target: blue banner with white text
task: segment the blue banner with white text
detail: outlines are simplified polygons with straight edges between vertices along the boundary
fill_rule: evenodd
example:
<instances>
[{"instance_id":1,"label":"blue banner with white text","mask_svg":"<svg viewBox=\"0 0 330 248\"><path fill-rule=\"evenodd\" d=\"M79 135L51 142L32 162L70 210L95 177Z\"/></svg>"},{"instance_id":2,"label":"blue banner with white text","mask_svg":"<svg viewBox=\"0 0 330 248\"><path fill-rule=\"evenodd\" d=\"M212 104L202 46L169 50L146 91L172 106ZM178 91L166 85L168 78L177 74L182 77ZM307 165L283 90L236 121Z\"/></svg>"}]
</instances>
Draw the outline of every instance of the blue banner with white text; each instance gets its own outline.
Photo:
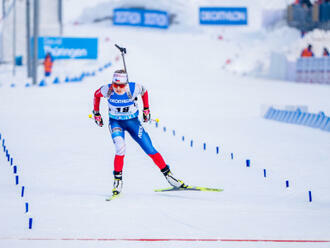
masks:
<instances>
[{"instance_id":1,"label":"blue banner with white text","mask_svg":"<svg viewBox=\"0 0 330 248\"><path fill-rule=\"evenodd\" d=\"M247 25L248 23L248 11L246 7L200 7L199 14L200 24L203 25Z\"/></svg>"},{"instance_id":2,"label":"blue banner with white text","mask_svg":"<svg viewBox=\"0 0 330 248\"><path fill-rule=\"evenodd\" d=\"M50 53L54 59L97 59L98 55L98 38L79 38L57 37L38 37L38 58L43 59L47 53Z\"/></svg>"},{"instance_id":3,"label":"blue banner with white text","mask_svg":"<svg viewBox=\"0 0 330 248\"><path fill-rule=\"evenodd\" d=\"M147 27L166 29L169 27L169 20L168 13L164 11L155 10L133 9L125 9L121 8L119 9L114 9L113 18L113 24L116 25L132 26Z\"/></svg>"}]
</instances>

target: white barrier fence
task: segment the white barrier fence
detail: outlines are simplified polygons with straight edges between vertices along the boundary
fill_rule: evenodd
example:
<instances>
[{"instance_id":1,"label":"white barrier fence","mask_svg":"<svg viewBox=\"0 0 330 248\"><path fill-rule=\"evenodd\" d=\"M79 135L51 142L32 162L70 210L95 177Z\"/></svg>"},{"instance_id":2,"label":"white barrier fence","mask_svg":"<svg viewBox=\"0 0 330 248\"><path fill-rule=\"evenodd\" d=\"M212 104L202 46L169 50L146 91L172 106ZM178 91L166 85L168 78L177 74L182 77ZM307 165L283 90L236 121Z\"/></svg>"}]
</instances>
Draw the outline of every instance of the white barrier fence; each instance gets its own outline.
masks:
<instances>
[{"instance_id":1,"label":"white barrier fence","mask_svg":"<svg viewBox=\"0 0 330 248\"><path fill-rule=\"evenodd\" d=\"M300 82L311 83L326 84L330 84L330 57L325 57L317 58L313 57L309 58L299 58L294 62L288 61L285 55L276 53L272 53L270 61L270 65L268 75L271 78L279 80L284 80Z\"/></svg>"},{"instance_id":2,"label":"white barrier fence","mask_svg":"<svg viewBox=\"0 0 330 248\"><path fill-rule=\"evenodd\" d=\"M326 84L330 84L330 57L325 57L321 58L299 58L296 63L296 80L294 81L300 82L317 83Z\"/></svg>"}]
</instances>

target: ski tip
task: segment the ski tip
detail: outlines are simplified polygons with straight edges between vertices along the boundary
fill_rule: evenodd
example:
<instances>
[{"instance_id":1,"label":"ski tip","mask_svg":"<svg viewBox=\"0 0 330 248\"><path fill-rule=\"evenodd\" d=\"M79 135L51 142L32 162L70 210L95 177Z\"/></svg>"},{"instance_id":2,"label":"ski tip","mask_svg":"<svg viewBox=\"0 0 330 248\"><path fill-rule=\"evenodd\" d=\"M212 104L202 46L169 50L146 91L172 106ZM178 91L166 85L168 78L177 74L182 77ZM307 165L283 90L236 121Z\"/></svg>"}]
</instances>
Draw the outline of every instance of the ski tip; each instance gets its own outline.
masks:
<instances>
[{"instance_id":1,"label":"ski tip","mask_svg":"<svg viewBox=\"0 0 330 248\"><path fill-rule=\"evenodd\" d=\"M105 199L107 201L111 201L117 198L119 198L120 195L118 193L117 195L113 195Z\"/></svg>"},{"instance_id":2,"label":"ski tip","mask_svg":"<svg viewBox=\"0 0 330 248\"><path fill-rule=\"evenodd\" d=\"M156 189L153 191L158 192L169 191L173 189L174 188L164 188L162 189Z\"/></svg>"},{"instance_id":3,"label":"ski tip","mask_svg":"<svg viewBox=\"0 0 330 248\"><path fill-rule=\"evenodd\" d=\"M177 191L195 191L212 192L222 192L223 190L224 189L216 188L201 187L197 186L189 186L181 188L176 188L172 187L168 188L158 189L154 190L156 192L160 192Z\"/></svg>"},{"instance_id":4,"label":"ski tip","mask_svg":"<svg viewBox=\"0 0 330 248\"><path fill-rule=\"evenodd\" d=\"M223 189L211 188L201 188L200 191L215 192L220 192L225 191Z\"/></svg>"}]
</instances>

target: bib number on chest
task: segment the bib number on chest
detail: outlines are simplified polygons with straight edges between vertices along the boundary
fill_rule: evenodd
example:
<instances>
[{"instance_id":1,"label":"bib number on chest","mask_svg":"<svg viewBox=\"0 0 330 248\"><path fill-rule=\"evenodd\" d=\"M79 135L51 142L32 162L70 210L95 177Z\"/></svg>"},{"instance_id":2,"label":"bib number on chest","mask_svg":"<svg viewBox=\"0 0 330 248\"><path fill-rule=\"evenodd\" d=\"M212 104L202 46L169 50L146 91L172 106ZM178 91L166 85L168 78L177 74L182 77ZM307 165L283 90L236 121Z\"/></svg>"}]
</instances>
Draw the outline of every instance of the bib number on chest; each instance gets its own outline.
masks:
<instances>
[{"instance_id":1,"label":"bib number on chest","mask_svg":"<svg viewBox=\"0 0 330 248\"><path fill-rule=\"evenodd\" d=\"M125 113L129 112L129 107L117 107L116 109L118 113Z\"/></svg>"}]
</instances>

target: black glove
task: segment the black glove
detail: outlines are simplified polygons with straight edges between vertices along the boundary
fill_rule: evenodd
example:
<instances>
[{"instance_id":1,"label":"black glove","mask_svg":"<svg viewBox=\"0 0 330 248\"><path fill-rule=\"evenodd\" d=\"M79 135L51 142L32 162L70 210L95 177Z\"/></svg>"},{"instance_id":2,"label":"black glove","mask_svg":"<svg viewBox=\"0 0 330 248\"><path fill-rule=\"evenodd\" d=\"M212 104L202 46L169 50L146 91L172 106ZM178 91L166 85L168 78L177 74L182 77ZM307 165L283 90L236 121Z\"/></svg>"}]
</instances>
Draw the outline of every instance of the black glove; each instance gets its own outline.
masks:
<instances>
[{"instance_id":1,"label":"black glove","mask_svg":"<svg viewBox=\"0 0 330 248\"><path fill-rule=\"evenodd\" d=\"M146 122L150 121L151 117L150 111L149 108L144 108L143 113L143 121Z\"/></svg>"},{"instance_id":2,"label":"black glove","mask_svg":"<svg viewBox=\"0 0 330 248\"><path fill-rule=\"evenodd\" d=\"M102 127L103 125L103 120L100 113L97 111L93 111L95 123L99 126Z\"/></svg>"}]
</instances>

